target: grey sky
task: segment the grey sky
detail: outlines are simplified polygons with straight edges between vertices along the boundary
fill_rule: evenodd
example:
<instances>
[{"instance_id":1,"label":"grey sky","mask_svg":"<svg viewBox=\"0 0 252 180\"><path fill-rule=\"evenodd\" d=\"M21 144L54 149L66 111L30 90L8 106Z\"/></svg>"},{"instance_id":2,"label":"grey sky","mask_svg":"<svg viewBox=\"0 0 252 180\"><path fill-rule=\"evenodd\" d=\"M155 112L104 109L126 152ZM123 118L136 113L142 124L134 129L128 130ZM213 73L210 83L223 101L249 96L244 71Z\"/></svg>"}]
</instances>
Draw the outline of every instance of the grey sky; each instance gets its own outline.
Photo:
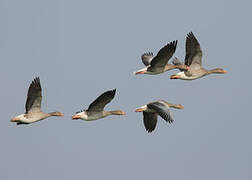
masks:
<instances>
[{"instance_id":1,"label":"grey sky","mask_svg":"<svg viewBox=\"0 0 252 180\"><path fill-rule=\"evenodd\" d=\"M220 179L224 180L251 179L252 175L251 114L251 90L251 33L252 29L251 12L251 1L227 1L222 0L204 1L188 1L184 0L172 1L70 1L32 0L14 1L1 0L0 5L0 57L1 61L0 72L1 91L0 96L1 115L0 128L0 178L8 180L25 179L23 180L62 179L175 179L205 180ZM223 75L212 75L193 81L170 80L169 76L177 71L168 72L154 76L146 75L134 77L133 72L143 67L140 57L143 52L152 51L156 54L160 48L169 42L178 39L178 45L175 55L183 60L185 53L185 36L192 30L201 45L203 52L203 66L210 69L217 67L223 68L229 72ZM58 110L66 115L62 118L52 118L26 126L18 126L9 122L11 117L23 113L28 87L35 76L40 76L43 93L42 109L46 112ZM156 99L164 99L173 103L184 104L185 110L171 110L176 123L169 125L159 118L156 130L150 134L145 131L142 119L142 114L133 112L135 108ZM71 116L77 111L88 106L99 94L117 87L116 97L105 109L122 109L128 114L123 117L114 116L92 122L71 121Z\"/></svg>"}]
</instances>

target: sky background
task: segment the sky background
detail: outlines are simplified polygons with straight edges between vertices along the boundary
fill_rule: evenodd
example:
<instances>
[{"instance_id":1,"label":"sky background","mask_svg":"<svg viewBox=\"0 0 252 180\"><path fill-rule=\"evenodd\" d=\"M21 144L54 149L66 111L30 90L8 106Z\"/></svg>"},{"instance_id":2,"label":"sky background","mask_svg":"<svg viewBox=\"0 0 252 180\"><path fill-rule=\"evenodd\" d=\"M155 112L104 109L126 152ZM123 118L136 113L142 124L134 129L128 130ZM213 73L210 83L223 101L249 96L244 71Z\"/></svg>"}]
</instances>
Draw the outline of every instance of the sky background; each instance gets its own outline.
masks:
<instances>
[{"instance_id":1,"label":"sky background","mask_svg":"<svg viewBox=\"0 0 252 180\"><path fill-rule=\"evenodd\" d=\"M235 1L221 0L203 1L199 0L155 1L137 1L133 0L123 1L110 0L104 1L88 1L74 0L70 1L50 0L0 0L0 80L1 84L0 103L0 112L2 117L0 123L0 178L5 180L84 179L138 179L211 180L215 179L230 180L250 180L252 176L252 144L251 93L252 89L250 72L252 66L251 47L252 17L250 1ZM135 76L133 72L144 67L140 58L142 53L151 51L155 54L170 41L179 40L175 56L184 59L186 34L192 31L200 43L203 51L203 66L208 69L220 67L229 72L223 75L212 75L193 81L170 80L169 76L179 71L175 70L153 76L149 75ZM25 126L18 126L9 122L12 117L23 113L28 88L31 82L36 76L40 77L42 88L42 110L46 112L59 111L65 113L64 117L51 117L43 121ZM171 110L175 122L171 126L159 117L156 130L149 134L145 131L142 114L133 112L136 108L156 99L163 99L170 102L184 105L184 110ZM106 110L120 109L126 111L127 116L112 116L92 122L80 121L72 121L71 117L75 112L87 107L101 93L114 88L118 90L112 102L106 106Z\"/></svg>"}]
</instances>

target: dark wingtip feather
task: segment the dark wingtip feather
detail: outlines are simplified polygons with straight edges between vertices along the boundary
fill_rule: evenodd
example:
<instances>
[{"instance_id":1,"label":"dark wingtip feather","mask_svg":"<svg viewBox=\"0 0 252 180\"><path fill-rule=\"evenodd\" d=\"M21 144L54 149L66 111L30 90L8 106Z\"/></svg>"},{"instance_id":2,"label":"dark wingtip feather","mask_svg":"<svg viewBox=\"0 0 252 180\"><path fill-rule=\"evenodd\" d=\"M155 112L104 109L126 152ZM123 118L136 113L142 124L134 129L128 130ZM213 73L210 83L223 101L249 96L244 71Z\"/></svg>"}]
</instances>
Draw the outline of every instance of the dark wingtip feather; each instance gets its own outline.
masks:
<instances>
[{"instance_id":1,"label":"dark wingtip feather","mask_svg":"<svg viewBox=\"0 0 252 180\"><path fill-rule=\"evenodd\" d=\"M107 92L111 93L112 96L115 96L116 90L116 88L113 89Z\"/></svg>"},{"instance_id":2,"label":"dark wingtip feather","mask_svg":"<svg viewBox=\"0 0 252 180\"><path fill-rule=\"evenodd\" d=\"M176 57L174 57L172 61L172 63L175 65L179 65L183 63Z\"/></svg>"},{"instance_id":3,"label":"dark wingtip feather","mask_svg":"<svg viewBox=\"0 0 252 180\"><path fill-rule=\"evenodd\" d=\"M41 89L40 78L39 77L35 77L31 84L33 87Z\"/></svg>"},{"instance_id":4,"label":"dark wingtip feather","mask_svg":"<svg viewBox=\"0 0 252 180\"><path fill-rule=\"evenodd\" d=\"M177 44L178 40L175 40L171 42L166 45L171 46L176 49Z\"/></svg>"},{"instance_id":5,"label":"dark wingtip feather","mask_svg":"<svg viewBox=\"0 0 252 180\"><path fill-rule=\"evenodd\" d=\"M192 31L191 31L186 35L189 36L193 36L194 35Z\"/></svg>"},{"instance_id":6,"label":"dark wingtip feather","mask_svg":"<svg viewBox=\"0 0 252 180\"><path fill-rule=\"evenodd\" d=\"M38 82L40 82L40 78L39 77L35 77L33 81L34 82L40 83Z\"/></svg>"},{"instance_id":7,"label":"dark wingtip feather","mask_svg":"<svg viewBox=\"0 0 252 180\"><path fill-rule=\"evenodd\" d=\"M173 40L175 48L177 47L177 44L178 40L175 40L174 42Z\"/></svg>"},{"instance_id":8,"label":"dark wingtip feather","mask_svg":"<svg viewBox=\"0 0 252 180\"><path fill-rule=\"evenodd\" d=\"M192 32L192 31L187 34L187 39L196 39L193 33Z\"/></svg>"},{"instance_id":9,"label":"dark wingtip feather","mask_svg":"<svg viewBox=\"0 0 252 180\"><path fill-rule=\"evenodd\" d=\"M171 118L171 119L167 121L167 122L171 124L172 123L175 121Z\"/></svg>"},{"instance_id":10,"label":"dark wingtip feather","mask_svg":"<svg viewBox=\"0 0 252 180\"><path fill-rule=\"evenodd\" d=\"M173 52L175 52L177 46L177 42L179 41L175 40L167 44L169 46L172 48L173 48Z\"/></svg>"},{"instance_id":11,"label":"dark wingtip feather","mask_svg":"<svg viewBox=\"0 0 252 180\"><path fill-rule=\"evenodd\" d=\"M103 95L107 94L105 95L109 96L114 97L116 92L116 88L115 88L111 90L109 90L107 91L102 94Z\"/></svg>"},{"instance_id":12,"label":"dark wingtip feather","mask_svg":"<svg viewBox=\"0 0 252 180\"><path fill-rule=\"evenodd\" d=\"M149 133L153 132L154 129L147 129L145 130Z\"/></svg>"},{"instance_id":13,"label":"dark wingtip feather","mask_svg":"<svg viewBox=\"0 0 252 180\"><path fill-rule=\"evenodd\" d=\"M142 57L143 58L145 56L153 56L153 53L152 52L149 52L142 54L141 58Z\"/></svg>"}]
</instances>

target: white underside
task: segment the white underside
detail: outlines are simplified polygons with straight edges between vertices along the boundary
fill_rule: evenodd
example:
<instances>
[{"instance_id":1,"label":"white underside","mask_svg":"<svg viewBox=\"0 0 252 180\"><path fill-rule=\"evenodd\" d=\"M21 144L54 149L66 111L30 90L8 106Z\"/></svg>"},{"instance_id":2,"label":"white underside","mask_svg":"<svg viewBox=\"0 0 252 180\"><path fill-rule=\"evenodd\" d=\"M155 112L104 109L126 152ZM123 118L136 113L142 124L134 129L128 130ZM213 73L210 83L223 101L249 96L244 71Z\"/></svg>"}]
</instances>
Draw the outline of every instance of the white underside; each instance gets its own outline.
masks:
<instances>
[{"instance_id":1,"label":"white underside","mask_svg":"<svg viewBox=\"0 0 252 180\"><path fill-rule=\"evenodd\" d=\"M21 114L21 115L14 117L17 118L18 118L20 122L27 123L31 123L36 122L42 120L40 117L31 117L27 118L26 119L25 114Z\"/></svg>"},{"instance_id":2,"label":"white underside","mask_svg":"<svg viewBox=\"0 0 252 180\"><path fill-rule=\"evenodd\" d=\"M157 71L154 72L148 71L147 70L149 66L146 67L141 69L133 73L133 74L137 75L135 74L139 72L145 71L144 74L148 74L153 75L162 73L164 71L159 71L161 72Z\"/></svg>"},{"instance_id":3,"label":"white underside","mask_svg":"<svg viewBox=\"0 0 252 180\"><path fill-rule=\"evenodd\" d=\"M196 77L192 75L193 76L186 76L184 72L180 72L176 74L175 75L179 76L181 80L194 80L199 78L203 76L198 76Z\"/></svg>"},{"instance_id":4,"label":"white underside","mask_svg":"<svg viewBox=\"0 0 252 180\"><path fill-rule=\"evenodd\" d=\"M104 117L99 114L95 115L97 114L91 115L93 116L88 116L86 112L85 111L83 112L82 112L75 114L80 116L80 119L88 121L91 121L103 118Z\"/></svg>"}]
</instances>

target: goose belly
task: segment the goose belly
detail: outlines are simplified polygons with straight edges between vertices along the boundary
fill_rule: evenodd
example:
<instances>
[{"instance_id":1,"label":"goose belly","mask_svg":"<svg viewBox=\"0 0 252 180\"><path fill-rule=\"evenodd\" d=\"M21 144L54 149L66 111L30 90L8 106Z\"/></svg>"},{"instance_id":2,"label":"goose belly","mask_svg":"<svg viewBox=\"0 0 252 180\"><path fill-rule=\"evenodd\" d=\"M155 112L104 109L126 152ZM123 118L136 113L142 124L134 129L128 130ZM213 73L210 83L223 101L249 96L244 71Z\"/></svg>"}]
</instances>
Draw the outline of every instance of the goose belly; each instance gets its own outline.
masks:
<instances>
[{"instance_id":1,"label":"goose belly","mask_svg":"<svg viewBox=\"0 0 252 180\"><path fill-rule=\"evenodd\" d=\"M177 74L180 74L180 79L185 80L194 80L202 77L206 75L203 73L198 74L200 73L192 73L192 75L190 76L188 76L183 72Z\"/></svg>"},{"instance_id":2,"label":"goose belly","mask_svg":"<svg viewBox=\"0 0 252 180\"><path fill-rule=\"evenodd\" d=\"M179 79L186 80L194 80L199 78L203 76L184 76L186 77L182 77Z\"/></svg>"},{"instance_id":3,"label":"goose belly","mask_svg":"<svg viewBox=\"0 0 252 180\"><path fill-rule=\"evenodd\" d=\"M18 117L20 120L20 122L27 123L31 123L36 122L41 120L43 119L37 116L33 116L29 115L31 116L27 116L24 114L21 115L18 116Z\"/></svg>"},{"instance_id":4,"label":"goose belly","mask_svg":"<svg viewBox=\"0 0 252 180\"><path fill-rule=\"evenodd\" d=\"M90 113L92 114L88 114L84 120L89 121L97 120L106 117L102 114L104 113Z\"/></svg>"}]
</instances>

